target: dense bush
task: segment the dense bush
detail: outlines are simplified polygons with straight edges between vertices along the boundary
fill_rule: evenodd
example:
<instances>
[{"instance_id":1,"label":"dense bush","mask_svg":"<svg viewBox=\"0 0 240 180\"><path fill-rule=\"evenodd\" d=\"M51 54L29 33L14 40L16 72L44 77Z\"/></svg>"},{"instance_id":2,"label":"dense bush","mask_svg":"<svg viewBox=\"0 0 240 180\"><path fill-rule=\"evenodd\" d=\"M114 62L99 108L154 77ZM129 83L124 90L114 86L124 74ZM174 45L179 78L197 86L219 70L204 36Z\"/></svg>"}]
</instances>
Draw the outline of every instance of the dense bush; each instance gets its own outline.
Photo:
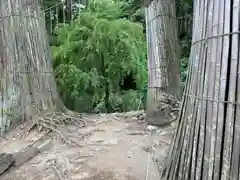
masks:
<instances>
[{"instance_id":1,"label":"dense bush","mask_svg":"<svg viewBox=\"0 0 240 180\"><path fill-rule=\"evenodd\" d=\"M56 30L57 38L56 45L52 46L53 63L56 75L57 83L59 87L60 93L66 105L72 109L80 112L84 112L120 111L126 111L131 109L137 109L142 96L141 90L145 88L147 79L146 64L146 43L142 25L123 18L123 4L109 0L91 0L87 7L71 25L65 24L60 24Z\"/></svg>"}]
</instances>

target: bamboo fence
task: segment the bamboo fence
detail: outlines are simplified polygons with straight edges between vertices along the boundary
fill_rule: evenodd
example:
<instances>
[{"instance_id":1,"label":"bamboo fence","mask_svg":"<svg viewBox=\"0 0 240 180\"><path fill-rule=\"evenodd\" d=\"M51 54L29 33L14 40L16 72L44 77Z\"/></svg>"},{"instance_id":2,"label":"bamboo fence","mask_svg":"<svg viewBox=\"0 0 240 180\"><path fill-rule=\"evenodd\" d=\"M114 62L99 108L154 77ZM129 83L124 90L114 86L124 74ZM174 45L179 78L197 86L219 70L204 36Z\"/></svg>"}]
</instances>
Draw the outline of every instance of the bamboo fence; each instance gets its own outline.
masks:
<instances>
[{"instance_id":1,"label":"bamboo fence","mask_svg":"<svg viewBox=\"0 0 240 180\"><path fill-rule=\"evenodd\" d=\"M194 0L193 34L191 52L188 71L187 87L185 91L177 129L170 152L165 172L163 173L162 180L236 180L240 179L240 109L239 103L240 99L240 71L239 48L240 3L239 0L228 0L224 1L208 0Z\"/></svg>"}]
</instances>

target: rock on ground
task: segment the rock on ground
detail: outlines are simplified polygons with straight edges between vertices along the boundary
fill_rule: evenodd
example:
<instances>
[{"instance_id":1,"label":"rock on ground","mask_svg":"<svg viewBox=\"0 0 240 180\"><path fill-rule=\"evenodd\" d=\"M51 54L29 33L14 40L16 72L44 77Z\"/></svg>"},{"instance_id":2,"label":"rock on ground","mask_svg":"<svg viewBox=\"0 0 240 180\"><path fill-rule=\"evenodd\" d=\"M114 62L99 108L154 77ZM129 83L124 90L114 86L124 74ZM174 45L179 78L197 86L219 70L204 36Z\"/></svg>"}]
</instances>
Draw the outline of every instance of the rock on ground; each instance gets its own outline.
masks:
<instances>
[{"instance_id":1,"label":"rock on ground","mask_svg":"<svg viewBox=\"0 0 240 180\"><path fill-rule=\"evenodd\" d=\"M149 136L149 132L145 131L147 126L144 122L144 112L131 112L123 114L110 114L90 115L83 117L87 120L94 122L83 128L78 128L75 126L68 126L68 137L78 142L83 147L73 146L63 143L53 135L52 139L41 137L45 137L44 133L33 131L23 137L19 136L18 130L10 132L5 139L0 139L0 145L2 152L13 154L30 145L36 140L41 139L41 142L38 146L38 152L35 157L26 159L29 160L22 165L23 160L20 161L20 166L12 168L0 176L1 180L79 180L145 180L148 164L148 154L155 156L156 164L151 160L149 166L149 180L158 180L160 179L156 163L160 166L159 164L166 155L167 149L169 147L172 135L172 127L167 127L159 129L155 129L153 135Z\"/></svg>"}]
</instances>

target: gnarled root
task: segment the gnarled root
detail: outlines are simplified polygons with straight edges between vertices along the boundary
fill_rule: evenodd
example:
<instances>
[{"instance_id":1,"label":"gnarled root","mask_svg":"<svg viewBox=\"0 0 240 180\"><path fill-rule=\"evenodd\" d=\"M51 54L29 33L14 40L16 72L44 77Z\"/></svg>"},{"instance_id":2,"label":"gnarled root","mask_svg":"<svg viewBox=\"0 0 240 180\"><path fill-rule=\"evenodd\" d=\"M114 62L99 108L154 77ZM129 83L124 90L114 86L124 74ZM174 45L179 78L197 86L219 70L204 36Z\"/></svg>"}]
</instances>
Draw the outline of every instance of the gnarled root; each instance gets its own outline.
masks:
<instances>
[{"instance_id":1,"label":"gnarled root","mask_svg":"<svg viewBox=\"0 0 240 180\"><path fill-rule=\"evenodd\" d=\"M70 145L73 145L82 146L79 142L68 137L70 136L65 134L62 130L67 129L67 125L69 124L73 124L77 126L79 128L85 127L86 125L86 123L80 115L74 112L68 111L71 113L65 112L67 113L59 112L46 113L44 114L36 117L31 125L28 129L28 131L30 131L34 128L37 127L39 131L45 130L48 134L49 133L51 132L56 134L58 136L66 143ZM83 137L79 136L79 140L80 139Z\"/></svg>"}]
</instances>

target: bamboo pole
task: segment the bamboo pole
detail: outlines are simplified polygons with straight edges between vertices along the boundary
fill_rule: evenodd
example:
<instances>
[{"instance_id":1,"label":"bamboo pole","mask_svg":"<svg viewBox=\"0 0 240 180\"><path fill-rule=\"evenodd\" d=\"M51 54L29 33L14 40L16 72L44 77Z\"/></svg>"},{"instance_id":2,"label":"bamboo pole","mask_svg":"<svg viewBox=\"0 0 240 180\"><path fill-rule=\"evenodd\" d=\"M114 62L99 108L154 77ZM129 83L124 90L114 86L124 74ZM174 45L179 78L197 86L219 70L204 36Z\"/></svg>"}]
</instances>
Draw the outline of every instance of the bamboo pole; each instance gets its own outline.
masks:
<instances>
[{"instance_id":1,"label":"bamboo pole","mask_svg":"<svg viewBox=\"0 0 240 180\"><path fill-rule=\"evenodd\" d=\"M72 20L72 0L66 0L66 11L67 23L69 23L70 24Z\"/></svg>"}]
</instances>

